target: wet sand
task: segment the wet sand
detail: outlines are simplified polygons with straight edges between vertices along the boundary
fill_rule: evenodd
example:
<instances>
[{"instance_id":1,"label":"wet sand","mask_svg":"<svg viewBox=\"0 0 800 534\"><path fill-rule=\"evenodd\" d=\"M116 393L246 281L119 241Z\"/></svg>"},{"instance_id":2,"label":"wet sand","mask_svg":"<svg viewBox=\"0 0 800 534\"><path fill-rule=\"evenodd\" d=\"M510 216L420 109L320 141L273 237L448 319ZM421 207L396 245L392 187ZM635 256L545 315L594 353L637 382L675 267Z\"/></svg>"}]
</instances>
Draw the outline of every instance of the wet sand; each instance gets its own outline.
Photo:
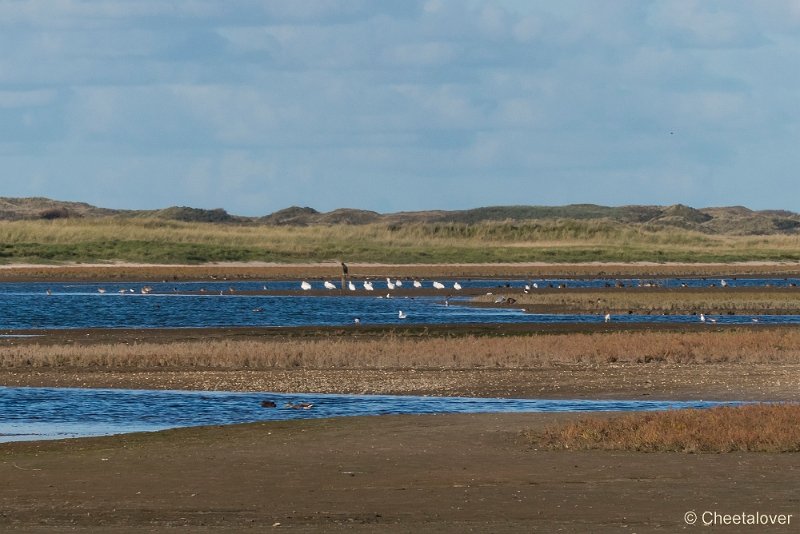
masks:
<instances>
[{"instance_id":1,"label":"wet sand","mask_svg":"<svg viewBox=\"0 0 800 534\"><path fill-rule=\"evenodd\" d=\"M795 454L738 453L708 455L591 451L542 451L521 439L520 431L574 418L575 414L390 416L266 423L226 427L212 427L48 443L0 444L0 530L20 532L241 532L286 531L295 532L673 532L704 528L685 525L685 512L797 514L796 485L798 470ZM759 532L794 532L798 517L787 527L750 527ZM742 527L718 527L721 532L746 532Z\"/></svg>"}]
</instances>

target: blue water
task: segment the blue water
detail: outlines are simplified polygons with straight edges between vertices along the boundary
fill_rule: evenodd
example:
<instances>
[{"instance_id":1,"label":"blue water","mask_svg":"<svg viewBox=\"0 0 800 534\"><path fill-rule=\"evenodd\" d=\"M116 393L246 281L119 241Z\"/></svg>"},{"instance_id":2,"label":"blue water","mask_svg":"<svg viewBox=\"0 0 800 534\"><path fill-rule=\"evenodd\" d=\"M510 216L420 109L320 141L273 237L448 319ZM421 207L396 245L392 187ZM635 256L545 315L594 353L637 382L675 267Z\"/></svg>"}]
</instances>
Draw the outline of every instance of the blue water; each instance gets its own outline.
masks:
<instances>
[{"instance_id":1,"label":"blue water","mask_svg":"<svg viewBox=\"0 0 800 534\"><path fill-rule=\"evenodd\" d=\"M46 388L18 388L0 387L0 442L82 437L205 425L220 425L263 421L391 414L612 411L655 410L689 408L704 408L728 403L701 401L589 400L559 400L367 395L299 394L100 389ZM294 409L285 407L286 403L312 402L312 409ZM275 401L277 408L265 408L260 405L263 400Z\"/></svg>"},{"instance_id":2,"label":"blue water","mask_svg":"<svg viewBox=\"0 0 800 534\"><path fill-rule=\"evenodd\" d=\"M445 295L458 293L452 290L453 280L443 280L447 288L440 297L422 297L400 296L385 299L386 281L375 281L375 294L367 296L340 296L336 298L299 294L295 296L249 295L240 292L271 290L299 290L299 281L220 282L75 284L0 283L0 331L16 329L208 327L241 326L334 326L351 325L357 316L363 324L421 324L601 322L604 318L598 314L528 314L516 308L479 308L464 306L460 298L451 298L449 307L444 305ZM698 322L696 315L630 315L613 316L613 322ZM480 287L501 296L506 284L517 290L530 281L460 280L464 289ZM730 285L770 286L777 287L799 282L795 279L728 280ZM538 280L539 286L566 284L570 287L603 286L606 280ZM757 322L765 324L800 324L800 315L760 315ZM750 324L754 316L747 315L709 316L721 324ZM684 283L693 286L720 282L700 279L667 279L658 282L671 288ZM153 294L141 294L143 285L152 286ZM413 291L410 281L405 281L404 290ZM321 289L322 281L311 281L315 288ZM406 319L398 318L401 310L408 315ZM639 284L638 280L626 280L626 284Z\"/></svg>"}]
</instances>

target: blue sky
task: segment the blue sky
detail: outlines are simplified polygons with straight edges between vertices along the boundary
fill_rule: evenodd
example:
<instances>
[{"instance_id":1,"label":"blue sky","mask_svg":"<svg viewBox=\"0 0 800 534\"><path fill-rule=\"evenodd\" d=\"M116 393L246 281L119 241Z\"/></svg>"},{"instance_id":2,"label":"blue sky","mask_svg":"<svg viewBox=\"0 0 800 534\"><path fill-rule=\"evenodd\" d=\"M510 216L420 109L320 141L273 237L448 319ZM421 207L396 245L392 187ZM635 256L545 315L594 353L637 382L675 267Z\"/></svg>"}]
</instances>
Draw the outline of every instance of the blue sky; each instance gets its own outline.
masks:
<instances>
[{"instance_id":1,"label":"blue sky","mask_svg":"<svg viewBox=\"0 0 800 534\"><path fill-rule=\"evenodd\" d=\"M176 205L226 209L235 214L262 215L294 204L323 210L352 207L385 211L468 208L488 205L594 203L610 205L686 203L697 207L742 204L756 209L779 208L800 211L800 67L800 3L790 0L561 1L399 0L214 0L0 0L0 196L44 196L117 208L151 209Z\"/></svg>"}]
</instances>

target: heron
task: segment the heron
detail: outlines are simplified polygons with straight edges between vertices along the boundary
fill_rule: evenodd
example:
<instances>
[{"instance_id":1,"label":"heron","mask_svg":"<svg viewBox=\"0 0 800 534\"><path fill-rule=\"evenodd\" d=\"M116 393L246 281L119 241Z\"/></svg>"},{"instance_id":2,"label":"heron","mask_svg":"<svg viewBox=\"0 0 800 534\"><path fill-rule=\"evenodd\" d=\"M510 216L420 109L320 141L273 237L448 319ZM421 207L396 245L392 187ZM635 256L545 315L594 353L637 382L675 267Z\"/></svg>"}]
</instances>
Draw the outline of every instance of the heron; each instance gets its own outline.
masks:
<instances>
[{"instance_id":1,"label":"heron","mask_svg":"<svg viewBox=\"0 0 800 534\"><path fill-rule=\"evenodd\" d=\"M462 288L461 284L459 282L455 282L453 286L454 289L457 290L461 290Z\"/></svg>"},{"instance_id":2,"label":"heron","mask_svg":"<svg viewBox=\"0 0 800 534\"><path fill-rule=\"evenodd\" d=\"M372 283L368 281L364 281L363 284L364 289L368 291L373 291L374 289Z\"/></svg>"},{"instance_id":3,"label":"heron","mask_svg":"<svg viewBox=\"0 0 800 534\"><path fill-rule=\"evenodd\" d=\"M407 317L407 313L406 313L401 310L398 313L398 318L401 319L406 319Z\"/></svg>"},{"instance_id":4,"label":"heron","mask_svg":"<svg viewBox=\"0 0 800 534\"><path fill-rule=\"evenodd\" d=\"M354 283L351 281L349 281L348 284L348 289L351 291L356 291L356 287Z\"/></svg>"},{"instance_id":5,"label":"heron","mask_svg":"<svg viewBox=\"0 0 800 534\"><path fill-rule=\"evenodd\" d=\"M301 289L305 291L307 291L311 289L312 288L311 284L306 281L302 281L301 284Z\"/></svg>"},{"instance_id":6,"label":"heron","mask_svg":"<svg viewBox=\"0 0 800 534\"><path fill-rule=\"evenodd\" d=\"M441 283L437 281L434 281L432 285L433 285L434 288L439 289L443 289L445 288L444 284Z\"/></svg>"},{"instance_id":7,"label":"heron","mask_svg":"<svg viewBox=\"0 0 800 534\"><path fill-rule=\"evenodd\" d=\"M325 282L324 280L324 287L329 290L331 290L336 289L336 288L335 284L331 282L326 280Z\"/></svg>"}]
</instances>

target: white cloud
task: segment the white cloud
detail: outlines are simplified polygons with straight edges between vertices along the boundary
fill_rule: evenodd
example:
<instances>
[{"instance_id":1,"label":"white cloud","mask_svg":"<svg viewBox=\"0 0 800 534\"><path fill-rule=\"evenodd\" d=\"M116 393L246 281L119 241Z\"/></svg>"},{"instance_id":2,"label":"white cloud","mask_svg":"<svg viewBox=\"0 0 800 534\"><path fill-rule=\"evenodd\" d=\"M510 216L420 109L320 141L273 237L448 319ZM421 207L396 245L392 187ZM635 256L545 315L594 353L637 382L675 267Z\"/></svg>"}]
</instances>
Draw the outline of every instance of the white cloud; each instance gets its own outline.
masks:
<instances>
[{"instance_id":1,"label":"white cloud","mask_svg":"<svg viewBox=\"0 0 800 534\"><path fill-rule=\"evenodd\" d=\"M0 150L15 176L41 182L35 194L70 194L106 205L130 203L130 208L184 203L261 214L293 203L328 208L349 205L379 209L413 209L421 203L411 186L429 191L427 207L469 207L469 203L519 203L514 191L534 183L542 201L644 202L713 200L697 187L713 169L741 191L759 165L773 173L762 178L762 199L786 202L769 183L786 183L800 158L789 145L800 128L795 92L800 76L793 67L800 59L796 3L775 1L764 6L738 1L604 2L602 9L586 1L446 0L380 2L343 0L279 1L34 0L0 3ZM657 183L680 176L679 200ZM148 195L129 185L144 182ZM562 186L548 190L548 178Z\"/></svg>"}]
</instances>

